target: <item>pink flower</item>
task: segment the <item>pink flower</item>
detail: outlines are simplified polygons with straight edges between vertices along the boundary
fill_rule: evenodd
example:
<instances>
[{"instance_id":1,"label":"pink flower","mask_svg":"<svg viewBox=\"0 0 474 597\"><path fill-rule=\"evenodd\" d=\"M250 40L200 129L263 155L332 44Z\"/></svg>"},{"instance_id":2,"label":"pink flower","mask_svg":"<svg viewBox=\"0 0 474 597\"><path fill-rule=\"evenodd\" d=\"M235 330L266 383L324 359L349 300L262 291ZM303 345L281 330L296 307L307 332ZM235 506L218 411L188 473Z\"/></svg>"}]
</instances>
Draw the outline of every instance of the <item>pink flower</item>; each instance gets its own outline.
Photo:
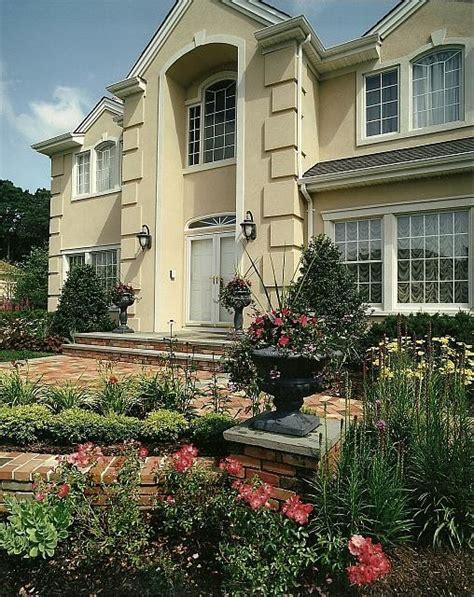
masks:
<instances>
[{"instance_id":1,"label":"pink flower","mask_svg":"<svg viewBox=\"0 0 474 597\"><path fill-rule=\"evenodd\" d=\"M385 421L383 420L379 420L375 423L375 427L382 433L386 431L387 425Z\"/></svg>"},{"instance_id":2,"label":"pink flower","mask_svg":"<svg viewBox=\"0 0 474 597\"><path fill-rule=\"evenodd\" d=\"M37 502L43 502L46 497L46 493L44 492L37 492L34 497Z\"/></svg>"},{"instance_id":3,"label":"pink flower","mask_svg":"<svg viewBox=\"0 0 474 597\"><path fill-rule=\"evenodd\" d=\"M60 499L64 498L68 495L70 491L70 487L69 485L65 483L60 487L57 494Z\"/></svg>"},{"instance_id":4,"label":"pink flower","mask_svg":"<svg viewBox=\"0 0 474 597\"><path fill-rule=\"evenodd\" d=\"M232 476L241 476L243 472L243 467L239 461L235 458L231 457L227 457L220 462L219 468L227 473Z\"/></svg>"},{"instance_id":5,"label":"pink flower","mask_svg":"<svg viewBox=\"0 0 474 597\"><path fill-rule=\"evenodd\" d=\"M273 322L275 326L279 327L283 326L284 322L282 318L278 317L276 317Z\"/></svg>"},{"instance_id":6,"label":"pink flower","mask_svg":"<svg viewBox=\"0 0 474 597\"><path fill-rule=\"evenodd\" d=\"M146 459L149 453L148 449L145 447L140 447L140 449L138 451L138 457L143 460Z\"/></svg>"},{"instance_id":7,"label":"pink flower","mask_svg":"<svg viewBox=\"0 0 474 597\"><path fill-rule=\"evenodd\" d=\"M366 545L367 539L360 535L353 535L349 541L348 548L351 554L355 556L359 556L362 552Z\"/></svg>"},{"instance_id":8,"label":"pink flower","mask_svg":"<svg viewBox=\"0 0 474 597\"><path fill-rule=\"evenodd\" d=\"M290 341L290 339L288 335L284 334L279 338L278 343L278 345L284 347L288 345Z\"/></svg>"},{"instance_id":9,"label":"pink flower","mask_svg":"<svg viewBox=\"0 0 474 597\"><path fill-rule=\"evenodd\" d=\"M301 525L307 524L309 516L314 508L311 504L306 504L301 501L299 496L292 496L283 504L282 509L282 513L289 518Z\"/></svg>"},{"instance_id":10,"label":"pink flower","mask_svg":"<svg viewBox=\"0 0 474 597\"><path fill-rule=\"evenodd\" d=\"M258 328L254 330L254 335L256 338L260 338L264 333L264 332L263 328Z\"/></svg>"},{"instance_id":11,"label":"pink flower","mask_svg":"<svg viewBox=\"0 0 474 597\"><path fill-rule=\"evenodd\" d=\"M286 307L282 309L281 313L283 316L287 316L291 313L290 312L289 308Z\"/></svg>"},{"instance_id":12,"label":"pink flower","mask_svg":"<svg viewBox=\"0 0 474 597\"><path fill-rule=\"evenodd\" d=\"M365 538L360 535L355 535L349 541L348 548L351 554L357 557L358 561L358 565L353 565L346 568L347 575L350 583L357 585L368 584L389 573L390 571L390 561L384 553L381 544L373 544L371 538Z\"/></svg>"},{"instance_id":13,"label":"pink flower","mask_svg":"<svg viewBox=\"0 0 474 597\"><path fill-rule=\"evenodd\" d=\"M175 503L175 500L173 496L171 495L167 495L165 498L166 503L170 504L170 505Z\"/></svg>"},{"instance_id":14,"label":"pink flower","mask_svg":"<svg viewBox=\"0 0 474 597\"><path fill-rule=\"evenodd\" d=\"M190 444L185 444L176 452L171 456L174 466L175 470L179 472L184 472L190 468L193 464L198 453L198 451L195 447Z\"/></svg>"},{"instance_id":15,"label":"pink flower","mask_svg":"<svg viewBox=\"0 0 474 597\"><path fill-rule=\"evenodd\" d=\"M301 324L302 326L306 326L307 325L309 321L309 317L303 314L298 317L297 322Z\"/></svg>"},{"instance_id":16,"label":"pink flower","mask_svg":"<svg viewBox=\"0 0 474 597\"><path fill-rule=\"evenodd\" d=\"M239 481L235 481L232 485L233 488L237 489L238 493L237 499L246 502L253 511L261 507L269 507L269 502L267 501L271 498L272 489L271 485L264 483L256 487L250 484Z\"/></svg>"}]
</instances>

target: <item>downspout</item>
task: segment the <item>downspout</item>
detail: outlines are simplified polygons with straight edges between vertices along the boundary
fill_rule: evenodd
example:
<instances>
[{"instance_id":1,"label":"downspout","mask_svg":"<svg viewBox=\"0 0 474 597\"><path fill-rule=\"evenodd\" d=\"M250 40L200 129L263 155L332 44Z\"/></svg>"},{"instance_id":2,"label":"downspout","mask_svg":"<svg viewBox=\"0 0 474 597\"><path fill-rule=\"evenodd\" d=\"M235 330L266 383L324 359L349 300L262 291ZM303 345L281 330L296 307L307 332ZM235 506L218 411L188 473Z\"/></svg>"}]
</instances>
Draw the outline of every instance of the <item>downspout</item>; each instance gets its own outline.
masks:
<instances>
[{"instance_id":1,"label":"downspout","mask_svg":"<svg viewBox=\"0 0 474 597\"><path fill-rule=\"evenodd\" d=\"M302 152L302 88L303 66L303 46L311 41L311 36L309 33L304 40L298 44L297 51L298 67L297 90L297 139L298 153L297 157L298 163L298 178L301 179L303 175ZM300 189L303 196L307 203L307 228L308 244L313 235L313 200L311 196L308 192L305 183L301 183Z\"/></svg>"}]
</instances>

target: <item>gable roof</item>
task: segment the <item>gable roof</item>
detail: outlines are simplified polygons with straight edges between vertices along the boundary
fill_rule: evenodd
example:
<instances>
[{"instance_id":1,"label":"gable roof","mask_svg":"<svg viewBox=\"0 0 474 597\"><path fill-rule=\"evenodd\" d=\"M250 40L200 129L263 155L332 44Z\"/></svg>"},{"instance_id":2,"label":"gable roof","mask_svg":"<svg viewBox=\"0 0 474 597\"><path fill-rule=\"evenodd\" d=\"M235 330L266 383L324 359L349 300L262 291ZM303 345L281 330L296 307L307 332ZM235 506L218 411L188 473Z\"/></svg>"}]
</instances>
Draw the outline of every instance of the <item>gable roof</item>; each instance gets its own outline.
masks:
<instances>
[{"instance_id":1,"label":"gable roof","mask_svg":"<svg viewBox=\"0 0 474 597\"><path fill-rule=\"evenodd\" d=\"M402 0L397 4L391 10L366 32L362 35L370 35L376 33L383 39L398 27L410 17L420 8L430 0Z\"/></svg>"},{"instance_id":2,"label":"gable roof","mask_svg":"<svg viewBox=\"0 0 474 597\"><path fill-rule=\"evenodd\" d=\"M177 0L161 24L158 29L133 66L128 74L126 79L142 76L150 63L164 44L172 32L193 2L193 0ZM253 19L267 26L279 23L289 18L289 15L279 10L260 0L219 0L224 4Z\"/></svg>"},{"instance_id":3,"label":"gable roof","mask_svg":"<svg viewBox=\"0 0 474 597\"><path fill-rule=\"evenodd\" d=\"M116 99L103 96L89 113L74 131L74 134L84 134L98 119L105 111L109 111L118 116L123 116L123 105L121 101Z\"/></svg>"}]
</instances>

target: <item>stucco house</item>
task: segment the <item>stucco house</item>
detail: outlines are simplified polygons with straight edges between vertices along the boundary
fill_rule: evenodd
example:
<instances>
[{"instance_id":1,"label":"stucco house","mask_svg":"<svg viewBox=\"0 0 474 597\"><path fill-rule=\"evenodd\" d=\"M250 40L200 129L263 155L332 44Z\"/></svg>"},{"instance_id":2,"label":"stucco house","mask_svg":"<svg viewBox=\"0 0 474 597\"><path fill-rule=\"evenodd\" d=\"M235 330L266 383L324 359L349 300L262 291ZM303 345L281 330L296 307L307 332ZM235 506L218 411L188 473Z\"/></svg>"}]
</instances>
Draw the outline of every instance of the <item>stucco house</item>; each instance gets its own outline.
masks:
<instances>
[{"instance_id":1,"label":"stucco house","mask_svg":"<svg viewBox=\"0 0 474 597\"><path fill-rule=\"evenodd\" d=\"M257 262L267 283L273 283L270 255L280 276L284 262L288 281L297 265L301 247L311 236L323 232L334 238L375 316L394 312L441 311L450 313L474 307L474 221L473 164L474 95L473 4L465 1L404 0L360 38L326 49L305 16L291 17L259 0L178 0L123 81L106 86L112 97L103 97L75 130L33 145L35 150L51 158L51 201L49 308L54 311L68 270L76 263L91 262L107 287L119 279L134 285L141 300L131 308L130 324L140 332L161 332L174 319L176 329L228 327L231 316L217 303L220 282L248 265L243 245ZM256 239L245 241L240 225L250 211L256 225ZM152 246L143 250L136 235L147 226Z\"/></svg>"}]
</instances>

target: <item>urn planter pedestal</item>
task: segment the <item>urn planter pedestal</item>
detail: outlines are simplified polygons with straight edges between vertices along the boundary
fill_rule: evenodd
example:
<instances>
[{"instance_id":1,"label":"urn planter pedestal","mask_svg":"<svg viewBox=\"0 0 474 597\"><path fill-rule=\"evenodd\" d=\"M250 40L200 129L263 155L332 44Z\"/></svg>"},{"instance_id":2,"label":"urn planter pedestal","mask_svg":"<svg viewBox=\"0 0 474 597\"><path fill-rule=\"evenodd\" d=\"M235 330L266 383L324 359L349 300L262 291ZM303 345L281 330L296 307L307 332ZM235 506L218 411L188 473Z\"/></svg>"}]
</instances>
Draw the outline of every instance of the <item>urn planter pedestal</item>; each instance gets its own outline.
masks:
<instances>
[{"instance_id":1,"label":"urn planter pedestal","mask_svg":"<svg viewBox=\"0 0 474 597\"><path fill-rule=\"evenodd\" d=\"M135 296L130 293L124 293L114 304L120 309L119 316L119 326L112 330L114 334L115 333L121 334L126 333L134 333L134 330L127 325L128 317L127 310L135 301Z\"/></svg>"},{"instance_id":2,"label":"urn planter pedestal","mask_svg":"<svg viewBox=\"0 0 474 597\"><path fill-rule=\"evenodd\" d=\"M274 410L260 414L252 422L252 428L273 433L303 437L313 431L320 423L320 417L304 414L300 412L305 397L313 394L320 390L322 384L318 378L324 368L330 360L330 356L322 354L310 359L302 355L294 354L285 354L273 347L259 349L253 349L252 356L261 382L260 386L262 390L273 396Z\"/></svg>"},{"instance_id":3,"label":"urn planter pedestal","mask_svg":"<svg viewBox=\"0 0 474 597\"><path fill-rule=\"evenodd\" d=\"M243 312L244 308L250 305L252 300L250 291L247 290L235 291L234 308L234 329L237 335L243 333Z\"/></svg>"}]
</instances>

